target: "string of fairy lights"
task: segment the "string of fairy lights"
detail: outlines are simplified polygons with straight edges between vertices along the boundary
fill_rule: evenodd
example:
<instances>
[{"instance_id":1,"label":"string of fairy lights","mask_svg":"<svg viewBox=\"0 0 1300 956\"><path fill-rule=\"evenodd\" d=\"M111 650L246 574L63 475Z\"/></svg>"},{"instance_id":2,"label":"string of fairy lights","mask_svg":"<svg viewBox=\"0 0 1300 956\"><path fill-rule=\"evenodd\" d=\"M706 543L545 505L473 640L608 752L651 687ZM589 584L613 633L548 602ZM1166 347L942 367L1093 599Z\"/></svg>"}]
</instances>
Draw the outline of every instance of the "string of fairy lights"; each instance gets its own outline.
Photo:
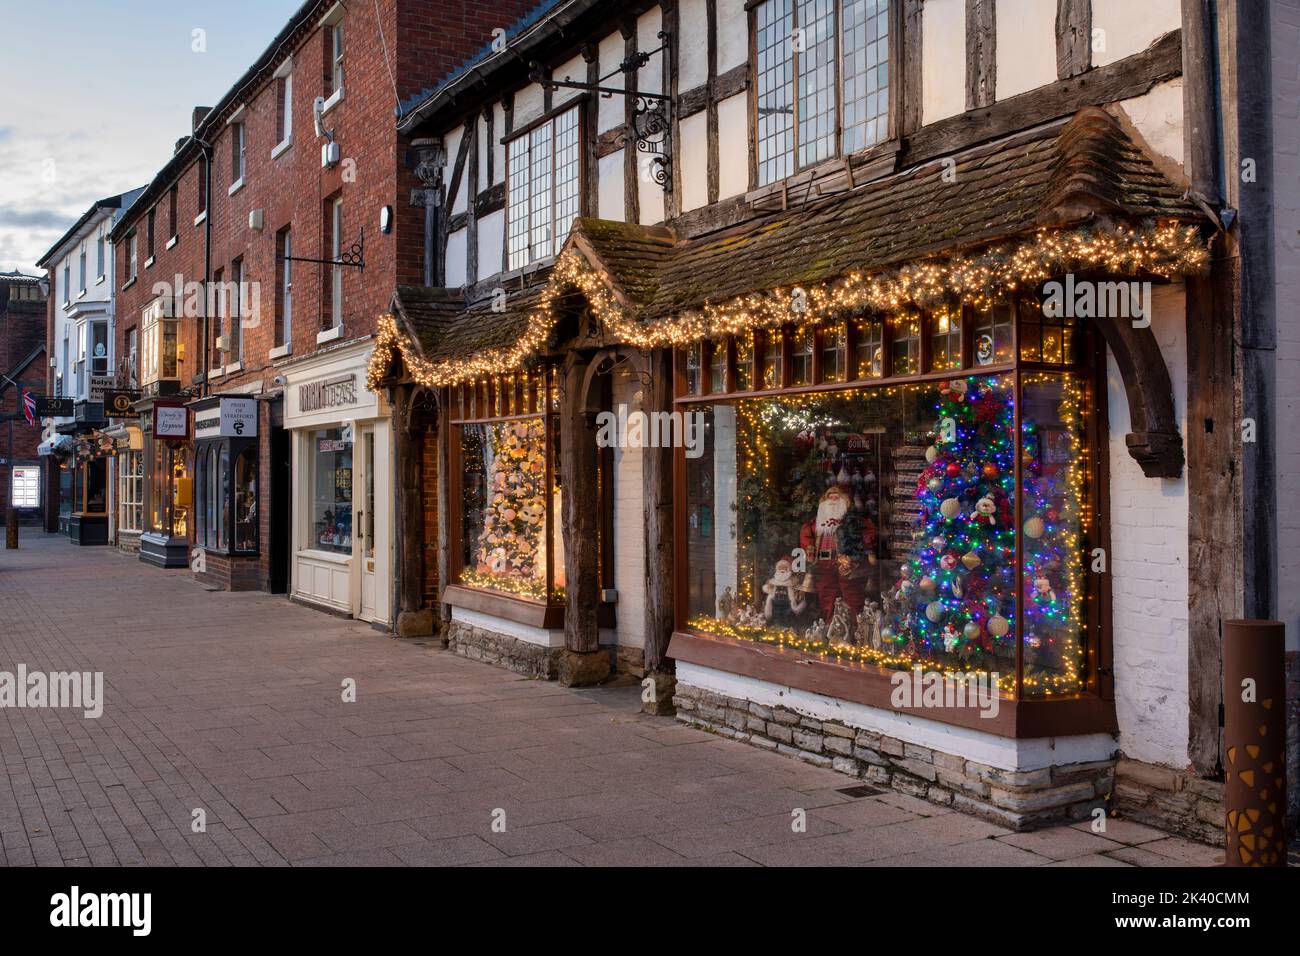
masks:
<instances>
[{"instance_id":1,"label":"string of fairy lights","mask_svg":"<svg viewBox=\"0 0 1300 956\"><path fill-rule=\"evenodd\" d=\"M440 387L502 374L518 369L545 346L560 316L559 300L573 291L580 293L608 336L638 348L674 347L792 323L799 327L815 327L853 312L893 313L905 308L927 309L958 302L984 307L1020 289L1071 271L1096 270L1117 275L1148 274L1165 278L1203 273L1208 264L1208 251L1196 227L1172 222L1132 228L1123 226L1040 231L1025 240L997 245L971 254L924 261L878 271L855 270L826 282L787 286L706 304L648 323L613 291L609 278L571 248L560 256L521 332L509 346L441 359L429 359L401 333L392 315L382 315L366 382L372 390L382 387L395 354L400 353L410 379L427 387Z\"/></svg>"}]
</instances>

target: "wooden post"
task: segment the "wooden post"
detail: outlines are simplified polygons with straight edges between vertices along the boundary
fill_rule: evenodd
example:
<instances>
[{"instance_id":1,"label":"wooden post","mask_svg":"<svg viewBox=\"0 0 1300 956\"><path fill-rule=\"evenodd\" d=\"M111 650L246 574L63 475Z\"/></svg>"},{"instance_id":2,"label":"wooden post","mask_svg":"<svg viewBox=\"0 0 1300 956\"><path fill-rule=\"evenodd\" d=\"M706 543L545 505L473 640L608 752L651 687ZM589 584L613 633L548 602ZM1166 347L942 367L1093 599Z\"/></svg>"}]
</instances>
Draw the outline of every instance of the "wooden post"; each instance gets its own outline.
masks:
<instances>
[{"instance_id":1,"label":"wooden post","mask_svg":"<svg viewBox=\"0 0 1300 956\"><path fill-rule=\"evenodd\" d=\"M566 602L565 625L565 650L559 663L559 681L568 686L580 686L598 683L609 676L609 655L600 651L597 613L599 597L598 509L593 506L598 494L596 433L583 389L589 358L576 352L569 352L563 367L563 389L560 414L560 470L562 485L562 529L564 545Z\"/></svg>"},{"instance_id":2,"label":"wooden post","mask_svg":"<svg viewBox=\"0 0 1300 956\"><path fill-rule=\"evenodd\" d=\"M414 386L404 384L393 388L394 408L393 417L397 478L397 518L398 554L397 577L399 611L395 619L394 632L399 637L423 636L433 633L433 614L431 609L422 607L424 570L423 551L424 523L422 486L422 449L421 436L415 425Z\"/></svg>"},{"instance_id":3,"label":"wooden post","mask_svg":"<svg viewBox=\"0 0 1300 956\"><path fill-rule=\"evenodd\" d=\"M451 485L450 458L450 442L459 440L459 429L453 431L450 424L451 390L445 387L438 392L437 429L437 499L438 503L437 582L439 602L438 609L439 622L444 626L450 619L450 606L441 601L442 590L451 580L451 508L461 508L460 500L453 500L450 494Z\"/></svg>"},{"instance_id":4,"label":"wooden post","mask_svg":"<svg viewBox=\"0 0 1300 956\"><path fill-rule=\"evenodd\" d=\"M1057 12L1055 28L1056 38L1057 72L1058 79L1066 79L1087 72L1091 67L1091 41L1092 19L1091 0L1057 0Z\"/></svg>"},{"instance_id":5,"label":"wooden post","mask_svg":"<svg viewBox=\"0 0 1300 956\"><path fill-rule=\"evenodd\" d=\"M674 626L673 467L675 448L644 448L642 452L643 474L645 538L645 670L655 684L654 698L643 709L660 714L671 708L672 685L667 650ZM649 382L645 392L644 411L648 413L673 411L673 353L671 349L654 349L648 356Z\"/></svg>"}]
</instances>

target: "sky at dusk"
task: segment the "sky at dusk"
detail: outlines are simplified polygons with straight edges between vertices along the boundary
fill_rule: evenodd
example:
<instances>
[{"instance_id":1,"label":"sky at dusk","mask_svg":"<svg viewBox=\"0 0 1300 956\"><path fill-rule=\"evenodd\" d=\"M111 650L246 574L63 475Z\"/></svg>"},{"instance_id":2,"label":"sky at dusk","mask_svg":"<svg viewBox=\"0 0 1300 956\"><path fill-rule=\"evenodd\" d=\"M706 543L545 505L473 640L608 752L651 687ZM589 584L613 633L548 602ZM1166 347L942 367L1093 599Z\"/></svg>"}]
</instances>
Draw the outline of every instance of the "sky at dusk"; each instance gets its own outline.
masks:
<instances>
[{"instance_id":1,"label":"sky at dusk","mask_svg":"<svg viewBox=\"0 0 1300 956\"><path fill-rule=\"evenodd\" d=\"M296 0L0 0L0 270L38 274L35 263L95 200L144 185L170 157L177 139L188 134L193 106L212 106L269 44L299 5Z\"/></svg>"}]
</instances>

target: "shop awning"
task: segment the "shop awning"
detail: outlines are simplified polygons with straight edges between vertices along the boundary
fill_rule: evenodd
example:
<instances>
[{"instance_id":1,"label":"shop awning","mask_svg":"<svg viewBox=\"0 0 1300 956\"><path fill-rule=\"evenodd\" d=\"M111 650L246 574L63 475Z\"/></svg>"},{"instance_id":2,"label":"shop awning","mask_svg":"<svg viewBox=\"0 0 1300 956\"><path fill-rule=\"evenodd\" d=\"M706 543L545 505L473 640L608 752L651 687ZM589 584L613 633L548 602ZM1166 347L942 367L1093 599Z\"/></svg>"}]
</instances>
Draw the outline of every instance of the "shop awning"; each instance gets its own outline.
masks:
<instances>
[{"instance_id":1,"label":"shop awning","mask_svg":"<svg viewBox=\"0 0 1300 956\"><path fill-rule=\"evenodd\" d=\"M642 347L676 345L791 322L812 325L854 309L877 311L930 307L953 299L980 303L1069 271L1169 277L1203 272L1208 264L1202 213L1106 110L1090 106L1072 116L922 165L824 199L787 194L785 211L695 239L680 238L667 228L579 218L536 301L507 295L504 312L480 305L458 314L436 291L400 289L396 309L404 318L383 335L372 368L381 366L394 346L420 360L406 372L424 385L444 385L513 369L546 347L569 302L578 295L599 321L605 339Z\"/></svg>"},{"instance_id":2,"label":"shop awning","mask_svg":"<svg viewBox=\"0 0 1300 956\"><path fill-rule=\"evenodd\" d=\"M75 439L66 434L59 434L50 440L41 443L38 447L37 453L39 457L52 456L62 456L71 455L75 449Z\"/></svg>"}]
</instances>

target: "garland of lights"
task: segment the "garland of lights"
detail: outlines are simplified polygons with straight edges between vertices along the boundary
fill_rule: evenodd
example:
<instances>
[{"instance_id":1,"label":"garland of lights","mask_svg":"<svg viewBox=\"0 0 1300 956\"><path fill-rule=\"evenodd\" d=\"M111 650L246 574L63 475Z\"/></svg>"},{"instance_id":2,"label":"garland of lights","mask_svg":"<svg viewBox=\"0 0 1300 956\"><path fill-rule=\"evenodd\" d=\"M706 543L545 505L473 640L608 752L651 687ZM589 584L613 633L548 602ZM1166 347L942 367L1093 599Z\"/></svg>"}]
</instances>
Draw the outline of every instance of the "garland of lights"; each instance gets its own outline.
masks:
<instances>
[{"instance_id":1,"label":"garland of lights","mask_svg":"<svg viewBox=\"0 0 1300 956\"><path fill-rule=\"evenodd\" d=\"M560 317L556 300L573 289L581 293L610 336L637 348L676 347L707 339L716 339L758 328L774 328L793 322L800 326L816 326L854 311L894 312L905 307L930 308L955 300L983 307L1019 289L1071 271L1100 270L1112 274L1152 274L1163 278L1204 273L1209 253L1195 226L1166 223L1137 228L1086 228L1068 231L1040 231L1027 240L992 247L968 256L930 260L883 271L855 271L823 283L778 288L765 293L750 293L687 311L663 321L645 323L613 294L606 278L571 249L561 254L522 333L510 346L438 361L427 359L400 333L392 315L381 315L376 345L368 369L367 386L374 391L383 385L390 362L399 352L412 380L427 387L441 387L516 370L544 347Z\"/></svg>"}]
</instances>

